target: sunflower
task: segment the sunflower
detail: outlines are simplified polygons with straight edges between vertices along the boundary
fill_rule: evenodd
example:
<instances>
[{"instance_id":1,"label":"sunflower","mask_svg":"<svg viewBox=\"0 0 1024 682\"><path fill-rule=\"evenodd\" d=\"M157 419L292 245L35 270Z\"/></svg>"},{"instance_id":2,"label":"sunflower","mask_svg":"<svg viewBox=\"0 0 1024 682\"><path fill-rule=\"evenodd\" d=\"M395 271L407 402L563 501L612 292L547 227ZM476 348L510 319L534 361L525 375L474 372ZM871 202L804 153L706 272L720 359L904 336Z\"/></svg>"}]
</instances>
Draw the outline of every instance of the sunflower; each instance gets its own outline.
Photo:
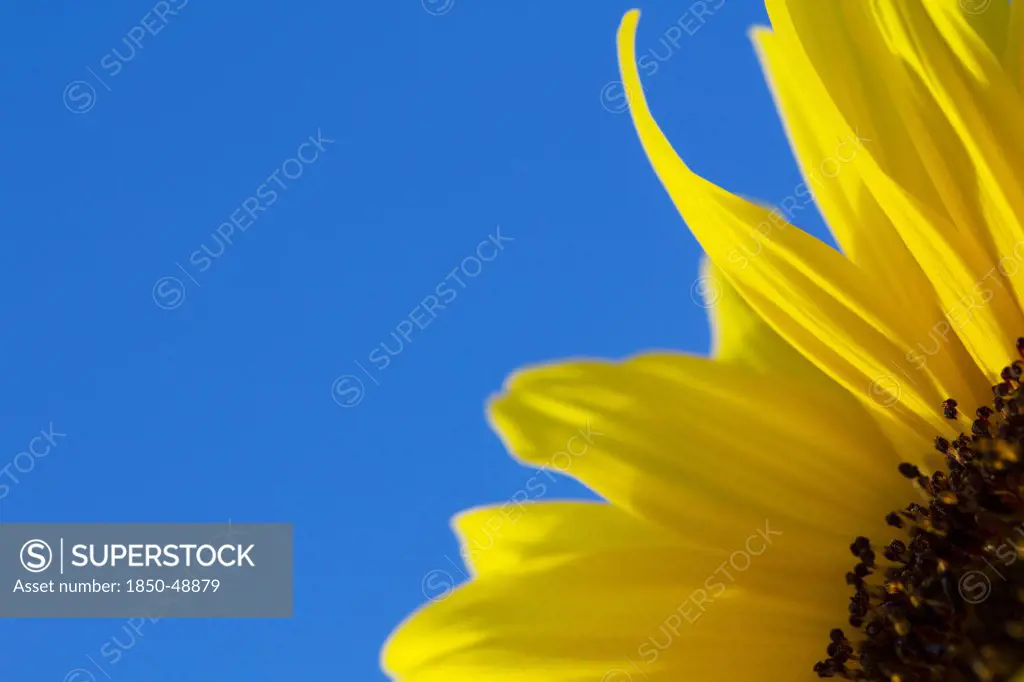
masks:
<instances>
[{"instance_id":1,"label":"sunflower","mask_svg":"<svg viewBox=\"0 0 1024 682\"><path fill-rule=\"evenodd\" d=\"M500 506L469 511L452 521L473 579L409 617L386 644L381 663L394 679L428 682L527 680L551 682L848 678L860 680L1007 680L1024 667L1024 416L1021 412L1024 280L1024 1L978 0L768 0L772 29L756 28L751 35L811 194L843 251L837 251L790 224L796 205L774 209L733 195L694 173L676 154L649 112L637 71L634 45L639 12L625 15L618 34L619 63L635 126L651 165L708 256L703 289L712 292L713 358L649 352L623 362L583 360L526 369L512 376L489 406L489 417L511 454L543 471L557 468L596 490L608 503L512 500Z\"/></svg>"}]
</instances>

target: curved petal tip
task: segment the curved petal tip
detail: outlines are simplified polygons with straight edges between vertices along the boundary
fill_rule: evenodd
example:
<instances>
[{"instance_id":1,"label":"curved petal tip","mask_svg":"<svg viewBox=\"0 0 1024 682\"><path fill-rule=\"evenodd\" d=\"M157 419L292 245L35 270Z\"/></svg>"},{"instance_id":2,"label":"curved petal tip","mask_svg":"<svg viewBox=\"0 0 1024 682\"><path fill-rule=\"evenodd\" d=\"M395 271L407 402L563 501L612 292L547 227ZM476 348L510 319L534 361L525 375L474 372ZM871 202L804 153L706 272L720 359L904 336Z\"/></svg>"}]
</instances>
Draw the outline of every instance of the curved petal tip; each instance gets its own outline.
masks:
<instances>
[{"instance_id":1,"label":"curved petal tip","mask_svg":"<svg viewBox=\"0 0 1024 682\"><path fill-rule=\"evenodd\" d=\"M641 12L637 9L631 9L622 17L616 36L617 48L620 72L624 72L627 64L633 65L635 61L635 37ZM626 74L623 73L623 80L626 81Z\"/></svg>"}]
</instances>

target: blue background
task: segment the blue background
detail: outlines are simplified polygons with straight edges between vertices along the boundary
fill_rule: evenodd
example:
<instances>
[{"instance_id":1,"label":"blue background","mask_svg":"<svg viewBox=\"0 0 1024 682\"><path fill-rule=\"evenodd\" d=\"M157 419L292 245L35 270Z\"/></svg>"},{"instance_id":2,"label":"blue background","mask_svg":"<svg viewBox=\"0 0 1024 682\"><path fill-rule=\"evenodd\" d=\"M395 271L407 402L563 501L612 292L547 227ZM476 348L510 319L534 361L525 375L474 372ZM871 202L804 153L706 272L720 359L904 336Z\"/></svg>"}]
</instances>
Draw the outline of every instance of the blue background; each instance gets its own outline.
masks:
<instances>
[{"instance_id":1,"label":"blue background","mask_svg":"<svg viewBox=\"0 0 1024 682\"><path fill-rule=\"evenodd\" d=\"M615 91L615 30L629 2L551 3L402 2L189 3L133 53L124 39L154 5L134 0L107 4L15 1L0 8L6 105L0 109L3 205L0 317L4 328L0 466L6 466L48 425L67 435L13 485L0 502L1 521L287 521L295 524L295 617L273 621L173 620L148 625L115 665L99 654L112 637L128 643L120 620L0 621L4 679L61 680L76 667L117 680L379 680L378 649L391 628L424 599L424 577L434 570L460 577L448 517L465 507L508 500L532 474L508 458L484 420L483 402L518 365L576 355L621 357L654 346L703 353L709 348L704 309L694 303L699 251L653 174ZM745 30L767 19L758 4L728 0L691 35L670 27L696 22L686 3L645 3L637 51L658 56L644 79L653 108L676 147L699 172L737 192L777 202L801 182ZM366 359L398 326L498 225L511 242L438 313L381 371ZM217 252L211 234L316 131L335 141L203 272L189 258L204 246ZM354 406L333 388L341 375L359 376L365 389ZM563 479L550 497L586 496L583 487Z\"/></svg>"}]
</instances>

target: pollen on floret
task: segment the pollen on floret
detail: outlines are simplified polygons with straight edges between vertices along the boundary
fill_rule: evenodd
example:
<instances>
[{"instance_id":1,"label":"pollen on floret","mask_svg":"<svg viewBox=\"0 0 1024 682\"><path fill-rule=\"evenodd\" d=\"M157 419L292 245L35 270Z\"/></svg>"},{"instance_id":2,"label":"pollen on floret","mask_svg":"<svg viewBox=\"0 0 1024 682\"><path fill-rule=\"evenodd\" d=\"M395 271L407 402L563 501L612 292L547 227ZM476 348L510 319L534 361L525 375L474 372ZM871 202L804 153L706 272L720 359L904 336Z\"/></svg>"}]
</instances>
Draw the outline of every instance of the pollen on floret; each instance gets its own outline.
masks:
<instances>
[{"instance_id":1,"label":"pollen on floret","mask_svg":"<svg viewBox=\"0 0 1024 682\"><path fill-rule=\"evenodd\" d=\"M993 404L977 408L968 434L961 433L953 440L936 436L933 447L945 457L946 471L925 471L909 461L895 467L926 498L885 515L887 525L903 535L876 546L865 536L856 537L848 548L857 561L845 579L852 590L847 618L851 630L831 629L825 659L813 666L817 675L869 682L1007 682L1024 667L1024 477L1024 417L1018 408L1023 395L1024 362L1016 361L1000 373L1001 381L993 386ZM950 397L940 405L947 419L959 419L958 403ZM1024 336L1016 344L1024 359Z\"/></svg>"}]
</instances>

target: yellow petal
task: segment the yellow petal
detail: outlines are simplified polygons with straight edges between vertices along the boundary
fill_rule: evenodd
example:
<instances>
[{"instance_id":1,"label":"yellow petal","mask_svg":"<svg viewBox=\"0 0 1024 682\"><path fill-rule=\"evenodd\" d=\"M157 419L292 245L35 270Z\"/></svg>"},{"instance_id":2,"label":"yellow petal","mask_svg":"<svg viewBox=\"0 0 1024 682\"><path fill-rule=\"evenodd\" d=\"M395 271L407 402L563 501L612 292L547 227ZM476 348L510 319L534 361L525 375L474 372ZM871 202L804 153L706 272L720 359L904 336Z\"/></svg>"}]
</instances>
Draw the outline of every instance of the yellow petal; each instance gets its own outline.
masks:
<instances>
[{"instance_id":1,"label":"yellow petal","mask_svg":"<svg viewBox=\"0 0 1024 682\"><path fill-rule=\"evenodd\" d=\"M957 12L938 0L930 0L922 4L887 0L876 5L878 30L891 52L900 57L910 70L896 70L886 79L905 118L923 123L916 128L915 145L934 162L934 170L945 174L944 187L956 191L962 203L975 203L950 212L954 223L959 230L977 233L979 224L985 228L995 248L994 261L1008 260L1014 266L1003 268L1019 302L1024 301L1024 201L1024 157L1024 102L997 60ZM932 142L942 138L936 115L942 116L949 131L962 145L969 163L948 167L948 148L936 149Z\"/></svg>"},{"instance_id":2,"label":"yellow petal","mask_svg":"<svg viewBox=\"0 0 1024 682\"><path fill-rule=\"evenodd\" d=\"M691 542L713 547L767 516L786 525L794 533L834 536L838 543L867 530L895 506L903 505L909 490L892 472L900 461L861 406L842 391L822 391L819 386L786 374L754 373L743 367L683 355L651 354L622 363L583 361L522 370L507 381L504 393L492 399L489 408L490 419L511 453L532 465L575 477L620 507L674 529ZM551 486L549 475L540 470L531 478L534 485Z\"/></svg>"},{"instance_id":3,"label":"yellow petal","mask_svg":"<svg viewBox=\"0 0 1024 682\"><path fill-rule=\"evenodd\" d=\"M827 377L773 330L743 299L738 292L722 274L721 270L706 258L702 261L700 283L707 308L712 337L712 355L719 361L756 370L795 375L820 381L824 390L834 390L838 386Z\"/></svg>"},{"instance_id":4,"label":"yellow petal","mask_svg":"<svg viewBox=\"0 0 1024 682\"><path fill-rule=\"evenodd\" d=\"M866 186L855 163L858 157L879 146L877 139L847 124L793 35L777 35L765 29L755 29L751 34L795 154L806 180L799 194L810 191L833 234L846 255L892 296L906 314L932 323L940 314L932 289L913 257ZM869 118L863 116L853 119L863 126ZM803 208L791 200L794 215ZM853 81L857 74L851 74L845 81Z\"/></svg>"},{"instance_id":5,"label":"yellow petal","mask_svg":"<svg viewBox=\"0 0 1024 682\"><path fill-rule=\"evenodd\" d=\"M1006 0L941 0L947 3L952 10L960 13L964 19L985 43L993 54L998 57L1005 52L1008 36L1007 28L1010 22L1010 11L1011 3Z\"/></svg>"},{"instance_id":6,"label":"yellow petal","mask_svg":"<svg viewBox=\"0 0 1024 682\"><path fill-rule=\"evenodd\" d=\"M781 51L790 67L801 72L796 80L805 81L821 118L826 127L836 127L830 100L843 118L873 141L868 148L882 171L913 196L938 211L961 231L970 232L988 250L990 259L996 262L1001 256L976 198L977 178L967 151L939 105L917 76L905 73L908 68L889 41L887 23L876 3L816 3L805 0L767 0L771 21L785 49ZM861 233L874 231L874 222L870 230L861 224ZM827 97L821 97L821 89L827 89ZM885 72L885 79L874 77Z\"/></svg>"},{"instance_id":7,"label":"yellow petal","mask_svg":"<svg viewBox=\"0 0 1024 682\"><path fill-rule=\"evenodd\" d=\"M1024 69L1021 68L1024 61L1024 4L1013 1L1010 5L1010 12L1008 36L1005 52L1003 56L1002 63L1008 79L1012 83L1017 87L1018 91L1024 91Z\"/></svg>"},{"instance_id":8,"label":"yellow petal","mask_svg":"<svg viewBox=\"0 0 1024 682\"><path fill-rule=\"evenodd\" d=\"M937 296L947 313L936 325L935 331L945 344L951 334L958 335L978 366L986 371L988 383L997 383L1001 369L1011 362L1012 341L1024 330L1024 320L1013 296L1000 273L1000 265L991 262L982 246L975 241L970 233L958 232L937 213L897 186L866 158L861 167L882 200L891 219L935 286ZM984 404L983 381L975 382L974 403ZM917 361L928 362L926 353L916 352ZM965 376L973 367L965 364Z\"/></svg>"},{"instance_id":9,"label":"yellow petal","mask_svg":"<svg viewBox=\"0 0 1024 682\"><path fill-rule=\"evenodd\" d=\"M860 258L863 267L879 269L877 261L885 263L879 276L894 293L906 314L925 313L928 327L907 357L915 367L938 352L949 355L951 364L963 368L962 374L972 391L962 398L966 403L984 401L987 387L1009 361L1010 340L1016 337L1020 315L1012 293L1006 290L997 264L989 260L985 245L977 241L971 232L961 233L949 224L945 214L930 208L896 183L884 169L887 138L865 146L850 158L851 171L835 180L845 179L861 208L870 209L867 215L851 217L851 231L862 236L853 243L869 242L871 259ZM762 30L754 35L774 83L780 105L795 139L813 136L806 128L816 129L819 140L848 130L845 121L791 34L790 41ZM835 31L849 31L857 23L834 24ZM784 26L790 26L784 3L779 11ZM972 363L985 368L987 377L975 372ZM835 48L817 59L832 60ZM933 295L943 305L941 310L929 300ZM957 341L958 335L970 352L968 356ZM899 126L895 122L884 129L887 134ZM888 73L903 68L898 64L891 64ZM849 116L868 118L855 109ZM815 12L814 21L822 22L821 12ZM907 174L899 167L896 176ZM928 279L922 281L922 267ZM891 244L890 234L899 244ZM845 81L857 77L854 72Z\"/></svg>"},{"instance_id":10,"label":"yellow petal","mask_svg":"<svg viewBox=\"0 0 1024 682\"><path fill-rule=\"evenodd\" d=\"M490 577L500 574L520 574L563 566L596 553L619 554L623 560L636 551L678 551L684 547L694 548L678 535L668 532L664 528L640 521L635 517L609 504L588 502L552 502L536 503L531 500L545 497L549 491L543 482L554 483L553 479L543 476L522 488L523 494L501 505L485 506L460 513L451 522L460 542L461 554L474 576ZM592 528L594 532L582 533L580 528Z\"/></svg>"},{"instance_id":11,"label":"yellow petal","mask_svg":"<svg viewBox=\"0 0 1024 682\"><path fill-rule=\"evenodd\" d=\"M713 357L716 361L775 376L799 377L809 387L836 395L843 394L846 401L851 404L856 400L832 379L811 363L779 335L748 305L715 265L705 258L702 263L701 287L704 291L712 334ZM882 419L878 423L897 451L912 452L921 446L918 438L899 426L892 426L888 420ZM892 394L900 392L900 382L892 377L884 377L875 382L869 389L873 399L886 403L892 400ZM929 456L920 463L933 471L942 461ZM859 412L854 405L849 408Z\"/></svg>"},{"instance_id":12,"label":"yellow petal","mask_svg":"<svg viewBox=\"0 0 1024 682\"><path fill-rule=\"evenodd\" d=\"M909 216L902 193L880 168L882 161L875 158L883 148L873 143L853 144L848 141L861 139L845 121L796 42L762 29L752 33L796 153L808 176L808 159L834 158L836 169L826 182L813 183L823 213L852 260L890 293L901 314L915 321L919 329L916 345L906 351L904 371L924 365L938 352L949 357L950 366L963 368L960 375L971 392L956 396L967 404L985 402L989 378L977 371L973 365L987 360L997 373L1006 364L1007 339L1014 338L1011 324L1010 335L991 333L1001 320L996 313L1009 311L1005 321L1020 317L1010 295L1005 291L995 265L987 263L982 247L975 245L974 271L961 269L965 278L950 281L948 268L934 258L934 243L945 239L945 233L920 220L895 225L887 213L902 208L895 214L903 220ZM871 165L876 187L877 199L863 167ZM847 140L828 152L822 150L837 139ZM928 277L913 256L924 256ZM979 282L986 284L984 298L974 290ZM967 325L976 316L991 324ZM983 272L995 276L987 283L977 277ZM958 335L966 335L965 343L975 352L968 354ZM889 206L894 192L899 200L898 207ZM998 292L1000 306L988 304Z\"/></svg>"},{"instance_id":13,"label":"yellow petal","mask_svg":"<svg viewBox=\"0 0 1024 682\"><path fill-rule=\"evenodd\" d=\"M759 370L777 368L804 368L811 364L769 327L750 307L722 275L720 269L706 259L702 262L701 275L702 287L705 293L712 339L712 356L724 362L751 367Z\"/></svg>"},{"instance_id":14,"label":"yellow petal","mask_svg":"<svg viewBox=\"0 0 1024 682\"><path fill-rule=\"evenodd\" d=\"M562 682L572 680L627 682L630 674L648 680L724 680L768 674L809 681L829 628L848 597L846 587L832 570L831 562L790 564L792 571L779 571L771 562L783 561L798 540L764 521L736 536L730 552L711 552L673 543L672 537L606 505L567 502L526 505L520 518L495 539L491 552L500 556L479 577L412 615L393 635L383 651L382 666L396 679L418 682L503 681L530 679ZM461 517L457 525L466 530L488 518L486 509ZM503 570L508 561L522 561L524 571ZM842 545L829 555L840 560Z\"/></svg>"},{"instance_id":15,"label":"yellow petal","mask_svg":"<svg viewBox=\"0 0 1024 682\"><path fill-rule=\"evenodd\" d=\"M771 43L779 43L771 57L780 66L771 71L772 83L792 88L805 79L809 90L801 95L805 117L815 117L814 105L821 106L826 120L817 124L812 120L808 124L823 127L816 133L824 139L827 134L839 135L836 145L851 129L868 141L864 146L871 149L883 169L921 200L940 206L940 198L895 106L884 81L876 76L892 69L896 62L881 39L872 32L874 24L869 3L824 3L807 0L765 0L775 37ZM844 248L851 249L863 235L855 234L853 225L843 229ZM856 232L874 232L875 226L871 223L871 231L863 224L856 225ZM785 69L797 70L787 81ZM834 109L842 117L836 120Z\"/></svg>"},{"instance_id":16,"label":"yellow petal","mask_svg":"<svg viewBox=\"0 0 1024 682\"><path fill-rule=\"evenodd\" d=\"M899 315L888 300L885 291L872 284L850 261L810 236L773 217L762 208L722 190L693 173L675 153L648 110L637 72L633 47L638 11L625 16L619 35L619 59L626 88L634 94L629 108L648 157L684 219L711 258L754 310L784 338L840 384L886 418L896 420L929 442L937 432L952 433L936 407L946 396L967 394L959 369L945 356L937 356L901 389L900 400L881 406L867 394L879 377L891 374L891 364L902 360L916 335L910 322Z\"/></svg>"}]
</instances>

